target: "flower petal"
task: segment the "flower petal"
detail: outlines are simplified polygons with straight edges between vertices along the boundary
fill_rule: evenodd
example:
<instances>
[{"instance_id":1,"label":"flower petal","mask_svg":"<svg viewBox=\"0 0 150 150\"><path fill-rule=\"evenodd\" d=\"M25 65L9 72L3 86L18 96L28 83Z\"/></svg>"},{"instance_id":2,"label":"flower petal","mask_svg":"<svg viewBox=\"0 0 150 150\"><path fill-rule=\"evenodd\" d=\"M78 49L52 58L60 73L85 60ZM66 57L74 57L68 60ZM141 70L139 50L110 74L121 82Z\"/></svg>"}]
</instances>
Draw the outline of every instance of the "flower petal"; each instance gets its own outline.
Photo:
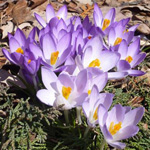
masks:
<instances>
[{"instance_id":1,"label":"flower petal","mask_svg":"<svg viewBox=\"0 0 150 150\"><path fill-rule=\"evenodd\" d=\"M54 91L50 90L42 89L43 90L39 90L36 95L41 102L47 105L52 106L53 106L55 99L55 95Z\"/></svg>"},{"instance_id":2,"label":"flower petal","mask_svg":"<svg viewBox=\"0 0 150 150\"><path fill-rule=\"evenodd\" d=\"M46 27L46 23L43 19L42 17L35 13L34 14L34 15L36 19L42 27Z\"/></svg>"},{"instance_id":3,"label":"flower petal","mask_svg":"<svg viewBox=\"0 0 150 150\"><path fill-rule=\"evenodd\" d=\"M47 89L51 89L51 85L49 85L53 82L56 82L57 78L57 77L54 72L49 69L50 68L42 67L41 71L42 75L42 79L43 83Z\"/></svg>"},{"instance_id":4,"label":"flower petal","mask_svg":"<svg viewBox=\"0 0 150 150\"><path fill-rule=\"evenodd\" d=\"M47 22L48 24L50 20L54 17L55 17L55 12L53 8L49 3L46 8L46 16Z\"/></svg>"}]
</instances>

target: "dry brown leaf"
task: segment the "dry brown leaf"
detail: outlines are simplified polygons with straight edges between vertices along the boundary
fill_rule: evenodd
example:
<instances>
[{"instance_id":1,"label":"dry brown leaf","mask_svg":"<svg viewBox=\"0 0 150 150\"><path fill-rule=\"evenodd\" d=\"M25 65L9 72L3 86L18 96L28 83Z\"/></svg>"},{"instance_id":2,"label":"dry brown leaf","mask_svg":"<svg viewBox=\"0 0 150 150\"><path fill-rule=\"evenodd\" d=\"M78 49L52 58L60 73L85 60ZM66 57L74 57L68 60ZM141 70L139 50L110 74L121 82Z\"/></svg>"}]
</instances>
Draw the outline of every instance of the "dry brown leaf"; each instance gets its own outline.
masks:
<instances>
[{"instance_id":1,"label":"dry brown leaf","mask_svg":"<svg viewBox=\"0 0 150 150\"><path fill-rule=\"evenodd\" d=\"M24 22L29 21L33 21L34 18L31 16L31 12L30 8L27 7L27 3L26 0L21 0L13 7L11 17L12 17L15 24L18 25Z\"/></svg>"},{"instance_id":2,"label":"dry brown leaf","mask_svg":"<svg viewBox=\"0 0 150 150\"><path fill-rule=\"evenodd\" d=\"M82 5L81 7L83 11L80 15L83 19L84 18L87 16L90 16L92 13L93 8L94 10L94 5L93 5L85 4L87 5Z\"/></svg>"},{"instance_id":3,"label":"dry brown leaf","mask_svg":"<svg viewBox=\"0 0 150 150\"><path fill-rule=\"evenodd\" d=\"M10 34L11 33L12 33L14 28L14 24L10 21L9 20L5 26L4 24L1 28L2 32L2 39L6 38L9 31Z\"/></svg>"},{"instance_id":4,"label":"dry brown leaf","mask_svg":"<svg viewBox=\"0 0 150 150\"><path fill-rule=\"evenodd\" d=\"M139 25L137 29L138 31L146 35L149 35L150 33L150 29L147 25L142 23L142 24Z\"/></svg>"},{"instance_id":5,"label":"dry brown leaf","mask_svg":"<svg viewBox=\"0 0 150 150\"><path fill-rule=\"evenodd\" d=\"M0 57L0 68L2 68L2 67L5 63L7 59L4 57Z\"/></svg>"},{"instance_id":6,"label":"dry brown leaf","mask_svg":"<svg viewBox=\"0 0 150 150\"><path fill-rule=\"evenodd\" d=\"M135 97L128 102L128 104L129 104L134 107L137 107L141 105L141 102L145 99L143 97L137 96Z\"/></svg>"}]
</instances>

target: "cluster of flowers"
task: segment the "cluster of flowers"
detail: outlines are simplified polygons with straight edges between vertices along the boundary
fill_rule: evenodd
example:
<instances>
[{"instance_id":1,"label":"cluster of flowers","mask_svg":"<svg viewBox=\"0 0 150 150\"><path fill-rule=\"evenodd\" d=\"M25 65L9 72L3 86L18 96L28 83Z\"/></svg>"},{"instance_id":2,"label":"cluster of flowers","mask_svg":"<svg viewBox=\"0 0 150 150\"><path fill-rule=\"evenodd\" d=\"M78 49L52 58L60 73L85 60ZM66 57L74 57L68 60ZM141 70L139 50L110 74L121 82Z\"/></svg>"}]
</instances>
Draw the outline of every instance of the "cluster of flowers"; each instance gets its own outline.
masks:
<instances>
[{"instance_id":1,"label":"cluster of flowers","mask_svg":"<svg viewBox=\"0 0 150 150\"><path fill-rule=\"evenodd\" d=\"M116 22L115 21L115 9L113 8L103 17L102 13L97 4L95 4L93 16L94 20L94 24L91 23L88 17L81 21L80 17L72 17L67 20L67 10L66 6L61 7L56 15L52 6L48 5L46 9L46 22L37 14L34 15L43 28L40 30L36 27L32 30L27 39L20 29L17 29L15 35L8 34L10 48L10 52L3 48L4 55L13 63L20 66L23 73L24 77L29 83L34 85L37 90L37 96L40 101L50 106L58 108L62 105L61 110L68 110L74 108L82 108L83 111L87 119L87 122L90 127L95 127L98 123L107 143L114 147L121 149L125 148L125 144L118 141L134 136L137 133L139 129L136 125L142 118L144 111L143 107L136 108L132 110L131 107L116 105L109 111L109 109L112 103L114 95L109 93L100 93L103 89L109 79L117 79L122 78L128 75L133 76L143 75L144 72L132 69L144 60L146 54L140 51L140 37L133 35L138 25L130 27L128 26L129 18ZM39 89L38 85L40 80L37 74L40 68L41 70L42 81L46 89ZM38 36L38 41L35 40L36 33Z\"/></svg>"}]
</instances>

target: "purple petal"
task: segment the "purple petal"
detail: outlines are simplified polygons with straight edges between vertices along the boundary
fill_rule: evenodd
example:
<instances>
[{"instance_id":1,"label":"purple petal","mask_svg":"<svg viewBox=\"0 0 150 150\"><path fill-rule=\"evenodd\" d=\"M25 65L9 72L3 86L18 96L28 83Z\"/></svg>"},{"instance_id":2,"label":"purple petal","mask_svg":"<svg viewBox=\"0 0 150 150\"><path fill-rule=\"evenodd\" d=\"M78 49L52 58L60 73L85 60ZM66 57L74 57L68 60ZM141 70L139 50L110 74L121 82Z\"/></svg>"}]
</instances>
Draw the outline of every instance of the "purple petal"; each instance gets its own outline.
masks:
<instances>
[{"instance_id":1,"label":"purple petal","mask_svg":"<svg viewBox=\"0 0 150 150\"><path fill-rule=\"evenodd\" d=\"M109 142L107 143L113 147L117 148L118 149L124 149L126 146L126 144L119 142Z\"/></svg>"},{"instance_id":2,"label":"purple petal","mask_svg":"<svg viewBox=\"0 0 150 150\"><path fill-rule=\"evenodd\" d=\"M35 13L34 14L34 15L36 19L42 27L46 27L46 23L43 19L42 17Z\"/></svg>"},{"instance_id":3,"label":"purple petal","mask_svg":"<svg viewBox=\"0 0 150 150\"><path fill-rule=\"evenodd\" d=\"M97 85L99 92L103 90L104 86L105 87L108 80L108 74L106 73L99 73L101 74L97 75L98 76L94 78L93 81L93 86L94 84Z\"/></svg>"},{"instance_id":4,"label":"purple petal","mask_svg":"<svg viewBox=\"0 0 150 150\"><path fill-rule=\"evenodd\" d=\"M98 110L98 122L101 128L102 127L105 125L108 113L107 112L106 108L101 104L100 103ZM110 134L111 133L108 133L108 137ZM106 130L106 125L105 128ZM111 135L110 137L112 138Z\"/></svg>"},{"instance_id":5,"label":"purple petal","mask_svg":"<svg viewBox=\"0 0 150 150\"><path fill-rule=\"evenodd\" d=\"M34 27L29 34L28 39L30 39L30 42L33 42L35 38L36 30L37 32L37 27Z\"/></svg>"},{"instance_id":6,"label":"purple petal","mask_svg":"<svg viewBox=\"0 0 150 150\"><path fill-rule=\"evenodd\" d=\"M110 133L107 128L106 124L103 124L105 125L101 127L101 130L103 134L106 141L108 140L108 141L113 139L112 135ZM99 108L99 110L100 110L100 109ZM106 116L106 115L105 114L105 116Z\"/></svg>"},{"instance_id":7,"label":"purple petal","mask_svg":"<svg viewBox=\"0 0 150 150\"><path fill-rule=\"evenodd\" d=\"M66 49L61 55L57 63L55 64L58 66L59 66L65 62L67 58L70 54L71 52L71 48L70 47Z\"/></svg>"},{"instance_id":8,"label":"purple petal","mask_svg":"<svg viewBox=\"0 0 150 150\"><path fill-rule=\"evenodd\" d=\"M83 60L82 58L84 67L88 67L88 65L89 65L91 61L92 51L92 47L88 47L85 51L83 55Z\"/></svg>"},{"instance_id":9,"label":"purple petal","mask_svg":"<svg viewBox=\"0 0 150 150\"><path fill-rule=\"evenodd\" d=\"M101 25L102 24L103 16L101 10L96 3L94 6L94 11L93 15L94 13L93 19L94 17L94 21L97 25L97 26ZM100 25L98 25L98 24L99 24Z\"/></svg>"},{"instance_id":10,"label":"purple petal","mask_svg":"<svg viewBox=\"0 0 150 150\"><path fill-rule=\"evenodd\" d=\"M68 48L70 46L71 42L71 34L69 33L67 34L61 38L59 42L58 41L57 49L60 53L60 56L64 51L64 50Z\"/></svg>"},{"instance_id":11,"label":"purple petal","mask_svg":"<svg viewBox=\"0 0 150 150\"><path fill-rule=\"evenodd\" d=\"M118 51L121 55L121 59L125 59L127 57L128 47L127 43L124 39L120 44L118 50Z\"/></svg>"},{"instance_id":12,"label":"purple petal","mask_svg":"<svg viewBox=\"0 0 150 150\"><path fill-rule=\"evenodd\" d=\"M131 125L124 128L122 128L118 131L120 132L117 132L117 134L113 136L113 139L116 141L122 140L132 137L138 133L139 129L138 127L134 125Z\"/></svg>"},{"instance_id":13,"label":"purple petal","mask_svg":"<svg viewBox=\"0 0 150 150\"><path fill-rule=\"evenodd\" d=\"M99 93L98 89L96 85L95 84L92 88L91 93L89 97L89 104L91 109L93 109L95 104L96 104L96 103L98 99Z\"/></svg>"},{"instance_id":14,"label":"purple petal","mask_svg":"<svg viewBox=\"0 0 150 150\"><path fill-rule=\"evenodd\" d=\"M145 74L145 72L138 70L128 70L128 74L131 76L141 76Z\"/></svg>"},{"instance_id":15,"label":"purple petal","mask_svg":"<svg viewBox=\"0 0 150 150\"><path fill-rule=\"evenodd\" d=\"M12 63L18 65L11 57L10 52L8 52L8 49L7 51L4 47L2 50L2 51L5 57Z\"/></svg>"},{"instance_id":16,"label":"purple petal","mask_svg":"<svg viewBox=\"0 0 150 150\"><path fill-rule=\"evenodd\" d=\"M45 59L50 60L51 53L56 51L56 47L53 39L48 33L43 37L43 51Z\"/></svg>"},{"instance_id":17,"label":"purple petal","mask_svg":"<svg viewBox=\"0 0 150 150\"><path fill-rule=\"evenodd\" d=\"M103 51L103 53L102 51L99 59L101 63L100 68L101 66L101 68L104 72L108 71L114 67L115 67L118 61L119 61L120 55L121 54L113 52L107 51Z\"/></svg>"},{"instance_id":18,"label":"purple petal","mask_svg":"<svg viewBox=\"0 0 150 150\"><path fill-rule=\"evenodd\" d=\"M26 38L23 32L18 28L17 29L15 33L14 37L22 47L24 47L26 42Z\"/></svg>"},{"instance_id":19,"label":"purple petal","mask_svg":"<svg viewBox=\"0 0 150 150\"><path fill-rule=\"evenodd\" d=\"M115 18L115 12L116 14L115 9L116 8L111 8L107 14L105 15L104 19L108 19L112 22L110 23L113 23Z\"/></svg>"},{"instance_id":20,"label":"purple petal","mask_svg":"<svg viewBox=\"0 0 150 150\"><path fill-rule=\"evenodd\" d=\"M83 70L77 75L76 80L75 82L77 87L77 91L80 93L82 93L86 86L87 82L87 70L83 69L85 70Z\"/></svg>"},{"instance_id":21,"label":"purple petal","mask_svg":"<svg viewBox=\"0 0 150 150\"><path fill-rule=\"evenodd\" d=\"M51 89L51 85L49 85L53 82L56 82L57 78L57 77L54 72L49 69L50 68L42 67L41 71L42 75L42 79L43 83L47 89Z\"/></svg>"},{"instance_id":22,"label":"purple petal","mask_svg":"<svg viewBox=\"0 0 150 150\"><path fill-rule=\"evenodd\" d=\"M49 3L46 8L46 19L48 24L50 20L54 17L55 17L55 12L53 8Z\"/></svg>"},{"instance_id":23,"label":"purple petal","mask_svg":"<svg viewBox=\"0 0 150 150\"><path fill-rule=\"evenodd\" d=\"M88 95L87 93L84 93L82 94L78 97L74 99L76 100L74 100L76 103L76 107L81 106L82 106L83 103Z\"/></svg>"},{"instance_id":24,"label":"purple petal","mask_svg":"<svg viewBox=\"0 0 150 150\"><path fill-rule=\"evenodd\" d=\"M55 99L55 95L54 91L50 90L42 89L43 90L39 90L36 95L41 102L47 105L52 106L53 106Z\"/></svg>"},{"instance_id":25,"label":"purple petal","mask_svg":"<svg viewBox=\"0 0 150 150\"><path fill-rule=\"evenodd\" d=\"M87 118L88 118L90 111L89 106L90 108L89 102L88 101L84 101L82 104L83 111L86 117Z\"/></svg>"},{"instance_id":26,"label":"purple petal","mask_svg":"<svg viewBox=\"0 0 150 150\"><path fill-rule=\"evenodd\" d=\"M20 45L16 39L12 37L9 41L9 44L11 52L16 52L17 49L20 48Z\"/></svg>"},{"instance_id":27,"label":"purple petal","mask_svg":"<svg viewBox=\"0 0 150 150\"><path fill-rule=\"evenodd\" d=\"M128 72L108 72L108 79L111 79L109 80L114 79L112 80L116 79L120 79L126 77L128 74Z\"/></svg>"},{"instance_id":28,"label":"purple petal","mask_svg":"<svg viewBox=\"0 0 150 150\"><path fill-rule=\"evenodd\" d=\"M63 86L68 87L72 87L70 88L74 89L74 83L71 77L68 73L64 72L63 72L59 75L58 79L61 83Z\"/></svg>"},{"instance_id":29,"label":"purple petal","mask_svg":"<svg viewBox=\"0 0 150 150\"><path fill-rule=\"evenodd\" d=\"M146 53L141 53L137 55L133 58L133 60L130 64L133 69L135 67L142 62L145 58L146 57Z\"/></svg>"},{"instance_id":30,"label":"purple petal","mask_svg":"<svg viewBox=\"0 0 150 150\"><path fill-rule=\"evenodd\" d=\"M120 71L125 71L131 69L131 67L129 63L125 60L120 60L117 65L117 70Z\"/></svg>"},{"instance_id":31,"label":"purple petal","mask_svg":"<svg viewBox=\"0 0 150 150\"><path fill-rule=\"evenodd\" d=\"M62 7L61 7L57 13L57 17L59 17L65 20L66 20L67 16L67 6L65 5Z\"/></svg>"},{"instance_id":32,"label":"purple petal","mask_svg":"<svg viewBox=\"0 0 150 150\"><path fill-rule=\"evenodd\" d=\"M99 97L101 103L106 109L107 111L109 109L111 105L113 100L114 94L106 93L101 93L100 92Z\"/></svg>"},{"instance_id":33,"label":"purple petal","mask_svg":"<svg viewBox=\"0 0 150 150\"><path fill-rule=\"evenodd\" d=\"M127 54L128 56L132 56L132 57L136 55L140 52L140 38L139 38L132 43L130 45L128 49L128 53Z\"/></svg>"},{"instance_id":34,"label":"purple petal","mask_svg":"<svg viewBox=\"0 0 150 150\"><path fill-rule=\"evenodd\" d=\"M138 122L142 119L144 112L144 107L139 107L137 108L136 108L126 113L125 116L122 126L125 128L127 126L133 125L137 125Z\"/></svg>"},{"instance_id":35,"label":"purple petal","mask_svg":"<svg viewBox=\"0 0 150 150\"><path fill-rule=\"evenodd\" d=\"M114 106L108 113L107 121L106 121L108 128L110 126L111 122L114 122L115 124L123 121L124 117L125 111L121 105L119 104L118 104Z\"/></svg>"},{"instance_id":36,"label":"purple petal","mask_svg":"<svg viewBox=\"0 0 150 150\"><path fill-rule=\"evenodd\" d=\"M39 57L43 58L43 54L42 51L37 45L33 44L29 44L30 51L34 54L36 60L37 58L38 60L38 56Z\"/></svg>"},{"instance_id":37,"label":"purple petal","mask_svg":"<svg viewBox=\"0 0 150 150\"><path fill-rule=\"evenodd\" d=\"M114 45L114 43L116 36L115 30L112 28L111 28L108 35L108 41L110 45Z\"/></svg>"}]
</instances>

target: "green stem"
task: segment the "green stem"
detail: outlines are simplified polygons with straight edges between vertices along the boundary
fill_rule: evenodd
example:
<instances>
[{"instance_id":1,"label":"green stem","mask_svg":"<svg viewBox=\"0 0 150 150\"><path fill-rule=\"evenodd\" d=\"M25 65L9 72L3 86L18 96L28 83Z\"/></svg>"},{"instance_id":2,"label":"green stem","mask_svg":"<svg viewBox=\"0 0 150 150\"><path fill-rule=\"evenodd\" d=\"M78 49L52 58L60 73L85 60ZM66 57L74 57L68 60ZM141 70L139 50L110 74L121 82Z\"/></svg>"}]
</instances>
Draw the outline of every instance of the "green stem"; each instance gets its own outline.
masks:
<instances>
[{"instance_id":1,"label":"green stem","mask_svg":"<svg viewBox=\"0 0 150 150\"><path fill-rule=\"evenodd\" d=\"M105 139L104 138L101 144L100 149L100 150L104 150L104 147L106 143Z\"/></svg>"},{"instance_id":2,"label":"green stem","mask_svg":"<svg viewBox=\"0 0 150 150\"><path fill-rule=\"evenodd\" d=\"M82 124L81 113L81 108L79 107L76 108L77 118L80 126Z\"/></svg>"},{"instance_id":3,"label":"green stem","mask_svg":"<svg viewBox=\"0 0 150 150\"><path fill-rule=\"evenodd\" d=\"M84 139L86 137L90 129L90 126L87 126L85 131L84 134Z\"/></svg>"},{"instance_id":4,"label":"green stem","mask_svg":"<svg viewBox=\"0 0 150 150\"><path fill-rule=\"evenodd\" d=\"M66 123L66 125L69 125L69 119L68 110L64 110L64 114Z\"/></svg>"}]
</instances>

